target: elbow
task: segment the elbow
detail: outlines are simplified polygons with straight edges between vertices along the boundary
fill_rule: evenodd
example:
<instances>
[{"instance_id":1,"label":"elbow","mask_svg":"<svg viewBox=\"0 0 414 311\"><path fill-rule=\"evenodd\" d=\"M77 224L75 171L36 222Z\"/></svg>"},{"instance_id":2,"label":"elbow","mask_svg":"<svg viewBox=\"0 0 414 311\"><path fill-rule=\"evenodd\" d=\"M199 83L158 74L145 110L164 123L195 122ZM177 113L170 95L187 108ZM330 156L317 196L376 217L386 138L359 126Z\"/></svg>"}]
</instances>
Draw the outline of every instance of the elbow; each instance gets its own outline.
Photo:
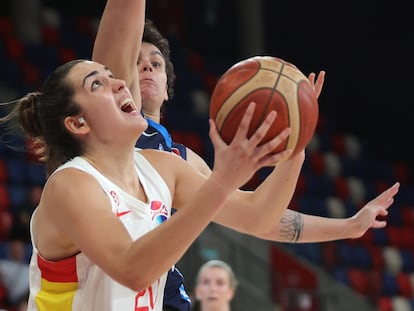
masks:
<instances>
[{"instance_id":1,"label":"elbow","mask_svg":"<svg viewBox=\"0 0 414 311\"><path fill-rule=\"evenodd\" d=\"M282 216L284 215L281 212L279 216L274 214L270 217L263 217L263 215L258 215L252 219L251 220L248 229L250 234L262 239L268 239L268 238L271 234L278 226Z\"/></svg>"},{"instance_id":2,"label":"elbow","mask_svg":"<svg viewBox=\"0 0 414 311\"><path fill-rule=\"evenodd\" d=\"M117 279L118 282L132 290L132 291L139 292L147 288L154 282L156 278L155 278L146 271L146 269L124 269L124 271L120 272Z\"/></svg>"},{"instance_id":3,"label":"elbow","mask_svg":"<svg viewBox=\"0 0 414 311\"><path fill-rule=\"evenodd\" d=\"M150 286L152 284L140 278L134 280L130 280L129 284L126 286L129 288L133 291L138 292L140 292L144 290Z\"/></svg>"},{"instance_id":4,"label":"elbow","mask_svg":"<svg viewBox=\"0 0 414 311\"><path fill-rule=\"evenodd\" d=\"M257 237L262 237L263 233L268 231L267 227L268 226L264 224L263 220L258 217L251 217L251 218L243 222L239 222L237 226L233 228L242 233Z\"/></svg>"}]
</instances>

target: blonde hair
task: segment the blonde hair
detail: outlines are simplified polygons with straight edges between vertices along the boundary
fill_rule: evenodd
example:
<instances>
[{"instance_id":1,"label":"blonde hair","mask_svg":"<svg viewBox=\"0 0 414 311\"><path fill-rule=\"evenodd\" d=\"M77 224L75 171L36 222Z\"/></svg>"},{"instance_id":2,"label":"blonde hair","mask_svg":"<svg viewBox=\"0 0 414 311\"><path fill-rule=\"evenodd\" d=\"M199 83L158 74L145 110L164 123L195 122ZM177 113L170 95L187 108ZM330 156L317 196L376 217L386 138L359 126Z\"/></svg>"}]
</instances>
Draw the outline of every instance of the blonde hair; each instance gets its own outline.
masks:
<instances>
[{"instance_id":1,"label":"blonde hair","mask_svg":"<svg viewBox=\"0 0 414 311\"><path fill-rule=\"evenodd\" d=\"M203 271L209 268L220 268L226 272L227 272L229 279L231 288L235 290L236 289L238 285L238 281L233 270L230 265L225 262L221 260L210 260L203 264L200 268L197 274L196 281L196 283L199 283L201 275Z\"/></svg>"}]
</instances>

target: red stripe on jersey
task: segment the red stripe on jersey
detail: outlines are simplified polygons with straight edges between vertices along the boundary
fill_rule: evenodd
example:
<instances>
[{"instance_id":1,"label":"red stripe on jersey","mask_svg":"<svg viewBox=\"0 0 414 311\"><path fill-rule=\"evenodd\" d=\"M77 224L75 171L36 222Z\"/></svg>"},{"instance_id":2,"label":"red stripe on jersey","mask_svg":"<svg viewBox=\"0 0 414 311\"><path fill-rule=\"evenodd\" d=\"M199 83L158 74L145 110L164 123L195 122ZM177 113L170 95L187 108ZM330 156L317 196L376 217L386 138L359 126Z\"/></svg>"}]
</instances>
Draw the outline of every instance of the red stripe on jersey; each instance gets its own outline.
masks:
<instances>
[{"instance_id":1,"label":"red stripe on jersey","mask_svg":"<svg viewBox=\"0 0 414 311\"><path fill-rule=\"evenodd\" d=\"M38 265L42 275L42 278L50 282L78 282L76 266L76 256L75 256L55 262L48 261L43 259L38 255L37 257Z\"/></svg>"}]
</instances>

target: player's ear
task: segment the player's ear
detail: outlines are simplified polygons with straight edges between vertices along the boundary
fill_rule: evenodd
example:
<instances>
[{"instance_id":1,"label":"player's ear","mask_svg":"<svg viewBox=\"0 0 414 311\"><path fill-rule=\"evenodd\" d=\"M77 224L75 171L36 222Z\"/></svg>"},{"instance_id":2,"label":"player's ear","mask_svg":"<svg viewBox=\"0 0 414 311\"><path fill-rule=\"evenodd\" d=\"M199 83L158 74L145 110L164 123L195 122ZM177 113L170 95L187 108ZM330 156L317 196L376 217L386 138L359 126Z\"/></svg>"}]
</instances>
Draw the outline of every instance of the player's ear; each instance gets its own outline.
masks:
<instances>
[{"instance_id":1,"label":"player's ear","mask_svg":"<svg viewBox=\"0 0 414 311\"><path fill-rule=\"evenodd\" d=\"M83 116L69 116L64 119L64 121L65 127L72 133L81 135L85 134L89 132L89 127L86 122Z\"/></svg>"}]
</instances>

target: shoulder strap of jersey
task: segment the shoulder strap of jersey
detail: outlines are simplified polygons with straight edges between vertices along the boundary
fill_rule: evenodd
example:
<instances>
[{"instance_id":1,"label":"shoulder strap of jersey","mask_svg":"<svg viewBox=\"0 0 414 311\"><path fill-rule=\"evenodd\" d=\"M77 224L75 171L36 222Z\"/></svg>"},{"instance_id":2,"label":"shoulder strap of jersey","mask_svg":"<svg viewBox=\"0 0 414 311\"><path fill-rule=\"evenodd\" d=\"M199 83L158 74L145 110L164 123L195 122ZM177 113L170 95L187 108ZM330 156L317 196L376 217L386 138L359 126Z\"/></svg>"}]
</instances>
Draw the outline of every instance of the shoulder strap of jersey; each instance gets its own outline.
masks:
<instances>
[{"instance_id":1,"label":"shoulder strap of jersey","mask_svg":"<svg viewBox=\"0 0 414 311\"><path fill-rule=\"evenodd\" d=\"M146 119L148 123L148 124L159 132L164 138L166 145L170 150L172 146L172 139L166 128L162 125L153 121L153 120L150 119L148 118Z\"/></svg>"}]
</instances>

